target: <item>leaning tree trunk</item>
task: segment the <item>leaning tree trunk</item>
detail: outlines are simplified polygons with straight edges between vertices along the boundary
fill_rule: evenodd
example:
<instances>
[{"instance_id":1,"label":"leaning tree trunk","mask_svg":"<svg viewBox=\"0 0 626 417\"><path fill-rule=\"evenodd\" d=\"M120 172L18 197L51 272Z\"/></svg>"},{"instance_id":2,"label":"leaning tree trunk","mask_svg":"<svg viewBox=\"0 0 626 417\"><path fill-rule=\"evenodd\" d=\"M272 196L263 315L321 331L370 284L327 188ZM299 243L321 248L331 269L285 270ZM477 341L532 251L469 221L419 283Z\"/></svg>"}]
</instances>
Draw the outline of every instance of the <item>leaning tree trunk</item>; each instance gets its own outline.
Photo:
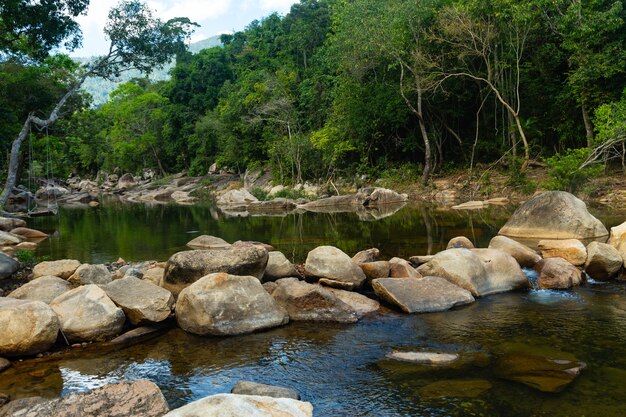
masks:
<instances>
[{"instance_id":1,"label":"leaning tree trunk","mask_svg":"<svg viewBox=\"0 0 626 417\"><path fill-rule=\"evenodd\" d=\"M587 145L588 148L591 149L593 148L593 144L594 136L593 126L586 106L584 100L581 102L581 107L584 124L586 133Z\"/></svg>"}]
</instances>

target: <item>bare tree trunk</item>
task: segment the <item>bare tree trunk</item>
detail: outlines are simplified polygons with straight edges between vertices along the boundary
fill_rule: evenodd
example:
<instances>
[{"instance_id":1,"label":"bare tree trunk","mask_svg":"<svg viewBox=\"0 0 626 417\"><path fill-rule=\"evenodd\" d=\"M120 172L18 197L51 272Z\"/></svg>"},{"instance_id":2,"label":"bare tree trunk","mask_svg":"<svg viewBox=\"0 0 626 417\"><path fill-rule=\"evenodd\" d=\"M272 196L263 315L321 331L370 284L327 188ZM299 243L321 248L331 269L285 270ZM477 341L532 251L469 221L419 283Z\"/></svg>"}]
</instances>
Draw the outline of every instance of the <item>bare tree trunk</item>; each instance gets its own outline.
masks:
<instances>
[{"instance_id":1,"label":"bare tree trunk","mask_svg":"<svg viewBox=\"0 0 626 417\"><path fill-rule=\"evenodd\" d=\"M512 154L514 158L517 158L517 136L516 131L513 127L514 122L513 117L512 117L510 112L507 111L507 115L509 123L509 125L508 130L509 128L510 145L512 150Z\"/></svg>"},{"instance_id":2,"label":"bare tree trunk","mask_svg":"<svg viewBox=\"0 0 626 417\"><path fill-rule=\"evenodd\" d=\"M166 174L156 150L153 144L150 144L150 148L151 148L156 162L160 171L161 176L165 176Z\"/></svg>"},{"instance_id":3,"label":"bare tree trunk","mask_svg":"<svg viewBox=\"0 0 626 417\"><path fill-rule=\"evenodd\" d=\"M581 106L582 114L586 132L587 143L587 147L591 149L593 146L594 134L593 127L587 108L583 99Z\"/></svg>"}]
</instances>

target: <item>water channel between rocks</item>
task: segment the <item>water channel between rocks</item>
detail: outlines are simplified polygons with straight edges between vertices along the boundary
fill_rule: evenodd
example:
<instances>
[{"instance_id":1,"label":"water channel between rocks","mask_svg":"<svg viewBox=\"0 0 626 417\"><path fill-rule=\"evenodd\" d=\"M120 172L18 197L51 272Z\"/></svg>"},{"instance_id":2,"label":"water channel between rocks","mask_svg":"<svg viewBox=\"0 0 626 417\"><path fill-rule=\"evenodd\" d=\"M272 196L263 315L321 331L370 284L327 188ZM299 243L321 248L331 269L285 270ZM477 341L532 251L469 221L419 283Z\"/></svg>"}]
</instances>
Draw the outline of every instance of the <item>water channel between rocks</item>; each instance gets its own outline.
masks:
<instances>
[{"instance_id":1,"label":"water channel between rocks","mask_svg":"<svg viewBox=\"0 0 626 417\"><path fill-rule=\"evenodd\" d=\"M200 338L174 328L159 337L125 349L103 351L96 345L51 360L19 362L0 375L0 393L10 393L14 398L39 395L52 397L85 390L124 379L148 378L158 384L172 408L214 393L228 392L239 379L292 387L315 406L315 416L396 416L507 415L622 416L626 409L626 287L624 283L592 284L572 291L525 291L490 296L468 306L443 313L408 315L397 313L377 313L349 325L295 322L279 329L233 338ZM165 260L199 233L219 236L228 241L253 240L270 243L296 262L302 262L311 248L329 243L351 254L365 248L378 247L384 257L421 255L442 250L450 238L463 234L484 248L513 211L508 207L469 212L450 212L422 206L407 206L391 216L377 220L363 221L354 213L324 214L292 214L282 217L221 218L209 207L109 205L93 210L62 210L58 218L38 218L28 225L54 234L41 244L36 254L54 259L71 258L90 263L113 262L120 256L128 261ZM517 383L499 379L491 366L466 367L460 370L428 371L410 364L383 359L392 349L403 349L496 354L512 344L523 346L530 351L557 351L586 362L588 366L574 383L558 394L543 393ZM591 210L609 227L625 221L625 213Z\"/></svg>"}]
</instances>

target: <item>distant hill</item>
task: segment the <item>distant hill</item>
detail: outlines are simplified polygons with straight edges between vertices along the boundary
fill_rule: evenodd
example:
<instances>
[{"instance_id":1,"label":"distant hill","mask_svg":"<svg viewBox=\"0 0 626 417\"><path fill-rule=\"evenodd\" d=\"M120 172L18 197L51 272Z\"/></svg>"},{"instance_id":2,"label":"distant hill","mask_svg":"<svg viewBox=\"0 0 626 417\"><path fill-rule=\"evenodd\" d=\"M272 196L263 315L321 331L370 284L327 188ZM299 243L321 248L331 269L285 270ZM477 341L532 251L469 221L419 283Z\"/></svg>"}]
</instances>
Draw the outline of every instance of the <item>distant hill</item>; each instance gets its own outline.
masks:
<instances>
[{"instance_id":1,"label":"distant hill","mask_svg":"<svg viewBox=\"0 0 626 417\"><path fill-rule=\"evenodd\" d=\"M132 78L144 77L144 75L137 71L127 71L116 81L107 80L99 77L93 78L88 78L84 83L82 89L88 92L93 97L92 104L96 108L108 100L109 93L115 90L119 84L130 81ZM217 46L221 46L220 35L218 35L190 44L189 47L190 52L197 53L201 50ZM169 73L176 63L172 62L163 67L155 69L149 76L149 80L156 81L167 80L171 77ZM85 63L94 59L94 57L88 57L86 58L75 58L75 60L81 63Z\"/></svg>"}]
</instances>

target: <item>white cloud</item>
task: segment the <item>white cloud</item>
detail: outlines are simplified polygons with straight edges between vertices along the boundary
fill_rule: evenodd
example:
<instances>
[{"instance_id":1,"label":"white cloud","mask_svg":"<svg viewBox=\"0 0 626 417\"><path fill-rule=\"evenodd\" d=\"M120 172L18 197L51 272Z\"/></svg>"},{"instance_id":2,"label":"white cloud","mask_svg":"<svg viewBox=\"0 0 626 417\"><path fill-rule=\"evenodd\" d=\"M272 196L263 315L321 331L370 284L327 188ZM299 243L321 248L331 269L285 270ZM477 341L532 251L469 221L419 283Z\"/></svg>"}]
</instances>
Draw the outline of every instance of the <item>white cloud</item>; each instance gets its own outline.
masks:
<instances>
[{"instance_id":1,"label":"white cloud","mask_svg":"<svg viewBox=\"0 0 626 417\"><path fill-rule=\"evenodd\" d=\"M259 0L259 5L262 10L271 12L275 11L282 12L288 12L293 4L299 2L296 0Z\"/></svg>"},{"instance_id":2,"label":"white cloud","mask_svg":"<svg viewBox=\"0 0 626 417\"><path fill-rule=\"evenodd\" d=\"M161 18L166 19L177 17L188 17L190 20L198 22L219 17L225 14L229 11L231 4L231 0L206 1L190 0L154 0L147 2L149 6L156 11L156 15Z\"/></svg>"}]
</instances>

